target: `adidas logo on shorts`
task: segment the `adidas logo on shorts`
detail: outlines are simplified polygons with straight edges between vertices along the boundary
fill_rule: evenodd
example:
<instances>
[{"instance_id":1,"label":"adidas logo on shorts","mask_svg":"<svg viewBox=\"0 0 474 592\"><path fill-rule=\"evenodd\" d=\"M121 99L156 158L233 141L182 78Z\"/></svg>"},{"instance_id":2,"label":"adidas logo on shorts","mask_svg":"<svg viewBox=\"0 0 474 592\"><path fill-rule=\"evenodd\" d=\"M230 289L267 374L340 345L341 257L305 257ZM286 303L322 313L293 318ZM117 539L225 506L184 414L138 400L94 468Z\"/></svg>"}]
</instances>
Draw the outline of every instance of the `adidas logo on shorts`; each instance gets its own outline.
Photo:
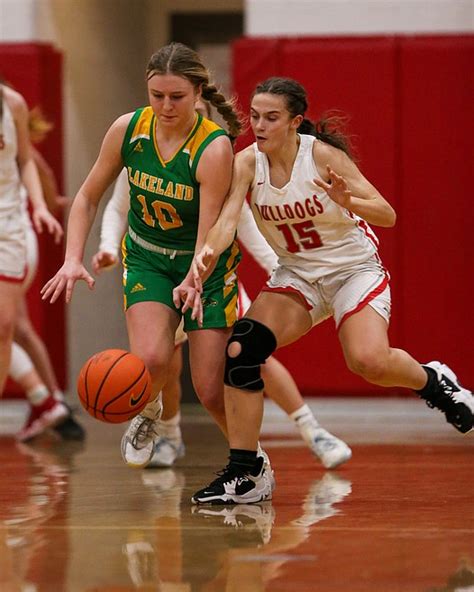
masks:
<instances>
[{"instance_id":1,"label":"adidas logo on shorts","mask_svg":"<svg viewBox=\"0 0 474 592\"><path fill-rule=\"evenodd\" d=\"M147 289L139 282L135 284L131 290L131 293L135 293L140 291L144 291Z\"/></svg>"}]
</instances>

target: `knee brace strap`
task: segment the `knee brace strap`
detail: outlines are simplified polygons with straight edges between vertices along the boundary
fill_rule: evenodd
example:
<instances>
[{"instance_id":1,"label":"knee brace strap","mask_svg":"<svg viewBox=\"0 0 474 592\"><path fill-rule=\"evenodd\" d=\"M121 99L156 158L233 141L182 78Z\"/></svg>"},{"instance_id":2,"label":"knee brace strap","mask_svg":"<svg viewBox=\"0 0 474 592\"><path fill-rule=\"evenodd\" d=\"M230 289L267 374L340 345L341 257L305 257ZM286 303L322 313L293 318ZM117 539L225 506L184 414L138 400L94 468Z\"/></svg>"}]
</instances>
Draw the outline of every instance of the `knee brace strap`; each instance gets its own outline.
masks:
<instances>
[{"instance_id":1,"label":"knee brace strap","mask_svg":"<svg viewBox=\"0 0 474 592\"><path fill-rule=\"evenodd\" d=\"M277 343L274 333L265 325L253 319L243 318L235 323L232 335L227 345L225 374L224 381L226 385L236 388L252 391L261 391L264 387L264 383L261 377L261 364L275 351ZM228 353L228 347L233 342L239 342L241 349L239 356L231 357Z\"/></svg>"}]
</instances>

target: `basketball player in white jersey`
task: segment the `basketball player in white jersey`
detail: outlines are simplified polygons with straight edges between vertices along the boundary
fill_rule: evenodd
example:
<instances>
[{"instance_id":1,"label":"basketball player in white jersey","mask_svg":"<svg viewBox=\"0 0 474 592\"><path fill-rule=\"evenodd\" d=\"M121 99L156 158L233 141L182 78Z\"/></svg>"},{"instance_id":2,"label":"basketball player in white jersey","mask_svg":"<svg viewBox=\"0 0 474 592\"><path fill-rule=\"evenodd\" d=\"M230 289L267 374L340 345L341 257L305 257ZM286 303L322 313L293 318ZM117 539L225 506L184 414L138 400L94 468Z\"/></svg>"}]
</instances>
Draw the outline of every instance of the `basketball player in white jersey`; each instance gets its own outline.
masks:
<instances>
[{"instance_id":1,"label":"basketball player in white jersey","mask_svg":"<svg viewBox=\"0 0 474 592\"><path fill-rule=\"evenodd\" d=\"M32 225L28 209L28 198L26 190L22 186L21 197L26 234L27 274L24 284L24 295L18 307L10 371L10 375L24 390L28 400L33 407L24 427L16 436L22 440L28 440L48 430L49 426L42 424L41 413L38 418L38 406L47 399L47 394L52 394L55 399L65 404L69 412L68 416L62 421L53 426L56 433L64 440L84 440L85 432L74 416L72 409L67 406L64 394L60 387L46 344L36 330L30 318L26 295L36 275L38 264L39 247L37 237ZM45 117L38 106L29 111L28 128L32 151L32 156L37 168L44 198L49 211L53 213L67 205L68 198L60 195L54 172L35 146L43 142L54 126Z\"/></svg>"},{"instance_id":2,"label":"basketball player in white jersey","mask_svg":"<svg viewBox=\"0 0 474 592\"><path fill-rule=\"evenodd\" d=\"M345 443L320 426L309 407L305 403L294 381L286 368L275 357L270 357L264 369L264 373L267 386L266 392L294 421L304 440L326 468L335 468L351 458L351 450ZM170 466L185 454L180 427L180 377L182 366L182 355L181 346L187 338L180 324L175 339L175 349L167 381L162 391L163 401L163 413L157 428L158 438L155 443L155 452L147 467ZM98 252L93 256L92 267L95 273L99 273L104 269L111 268L119 262L118 253L121 240L127 229L127 217L129 206L129 187L127 171L124 169L116 181L113 193L104 211L101 229L101 240ZM248 205L244 204L238 226L238 238L259 264L270 274L277 264L277 258L258 230ZM239 281L239 318L243 315L252 302Z\"/></svg>"},{"instance_id":3,"label":"basketball player in white jersey","mask_svg":"<svg viewBox=\"0 0 474 592\"><path fill-rule=\"evenodd\" d=\"M227 421L230 446L230 462L217 479L193 496L193 503L247 503L265 495L268 485L261 476L261 461L255 453L262 417L264 384L260 367L276 348L293 342L331 315L334 319L346 362L350 370L376 385L411 388L431 406L440 409L455 428L464 434L473 428L474 396L461 386L452 370L438 361L421 365L406 352L389 346L387 334L390 311L389 277L377 254L377 239L368 224L389 227L395 224L395 212L373 185L363 176L351 159L344 136L328 129L328 121L312 126L312 135L298 134L301 125L311 130L311 122L304 119L307 103L305 89L295 80L272 77L256 87L251 104L251 126L257 142L236 155L231 190L217 222L209 232L205 244L194 263L196 287L206 278L217 256L230 243L245 196L250 190L252 211L260 230L278 256L278 265L267 284L244 317L235 324L228 346L225 376ZM200 316L202 309L197 301L193 313Z\"/></svg>"},{"instance_id":4,"label":"basketball player in white jersey","mask_svg":"<svg viewBox=\"0 0 474 592\"><path fill-rule=\"evenodd\" d=\"M26 188L33 207L32 216L36 231L41 233L44 227L55 237L56 243L61 239L63 232L59 223L50 213L46 207L36 166L33 159L28 131L28 111L25 101L19 93L4 85L0 85L0 329L0 394L3 390L10 363L12 339L18 312L18 306L24 294L27 271L27 231L24 218L24 210L21 198L21 185ZM67 409L51 397L47 396L39 401L36 410L39 419L51 426L67 416Z\"/></svg>"}]
</instances>

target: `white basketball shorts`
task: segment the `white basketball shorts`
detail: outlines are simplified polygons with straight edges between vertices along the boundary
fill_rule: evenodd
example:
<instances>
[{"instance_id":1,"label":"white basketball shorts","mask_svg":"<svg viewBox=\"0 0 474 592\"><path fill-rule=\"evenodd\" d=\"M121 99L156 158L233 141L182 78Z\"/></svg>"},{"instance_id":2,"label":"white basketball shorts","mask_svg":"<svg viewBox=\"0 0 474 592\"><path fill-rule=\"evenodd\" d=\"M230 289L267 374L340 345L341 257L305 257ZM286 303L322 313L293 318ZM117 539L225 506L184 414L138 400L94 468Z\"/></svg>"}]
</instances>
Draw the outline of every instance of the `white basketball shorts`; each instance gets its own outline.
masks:
<instances>
[{"instance_id":1,"label":"white basketball shorts","mask_svg":"<svg viewBox=\"0 0 474 592\"><path fill-rule=\"evenodd\" d=\"M306 304L314 326L333 315L337 328L350 316L369 305L389 323L391 307L391 300L388 273L375 255L367 261L325 276L313 283L309 283L287 267L279 266L275 269L264 290L269 291L298 293L302 296Z\"/></svg>"},{"instance_id":2,"label":"white basketball shorts","mask_svg":"<svg viewBox=\"0 0 474 592\"><path fill-rule=\"evenodd\" d=\"M22 217L16 214L11 214L0 220L0 280L4 281L19 282L23 282L26 274L27 261L26 248L26 238L25 227Z\"/></svg>"}]
</instances>

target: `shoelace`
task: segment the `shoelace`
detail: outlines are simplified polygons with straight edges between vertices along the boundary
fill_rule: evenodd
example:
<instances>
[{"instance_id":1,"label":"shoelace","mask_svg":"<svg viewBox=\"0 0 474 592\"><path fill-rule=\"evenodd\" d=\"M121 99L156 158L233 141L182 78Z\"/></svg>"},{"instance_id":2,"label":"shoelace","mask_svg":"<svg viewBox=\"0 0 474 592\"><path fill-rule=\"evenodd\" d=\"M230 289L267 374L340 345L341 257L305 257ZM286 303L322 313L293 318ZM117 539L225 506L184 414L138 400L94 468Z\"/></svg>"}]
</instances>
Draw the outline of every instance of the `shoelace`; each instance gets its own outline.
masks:
<instances>
[{"instance_id":1,"label":"shoelace","mask_svg":"<svg viewBox=\"0 0 474 592\"><path fill-rule=\"evenodd\" d=\"M229 463L223 470L214 473L219 477L213 481L210 485L229 483L235 479L241 477L245 477L245 473L237 469Z\"/></svg>"},{"instance_id":2,"label":"shoelace","mask_svg":"<svg viewBox=\"0 0 474 592\"><path fill-rule=\"evenodd\" d=\"M155 430L155 423L154 419L138 416L133 421L130 430L132 436L131 441L133 447L139 450L139 444L143 443L150 438L149 437L154 435L158 435Z\"/></svg>"},{"instance_id":3,"label":"shoelace","mask_svg":"<svg viewBox=\"0 0 474 592\"><path fill-rule=\"evenodd\" d=\"M441 392L437 394L436 398L425 401L429 408L436 408L444 412L448 411L450 408L452 403L456 403L453 395L455 391L453 387L446 381L444 377L438 380L439 385L441 388Z\"/></svg>"}]
</instances>

